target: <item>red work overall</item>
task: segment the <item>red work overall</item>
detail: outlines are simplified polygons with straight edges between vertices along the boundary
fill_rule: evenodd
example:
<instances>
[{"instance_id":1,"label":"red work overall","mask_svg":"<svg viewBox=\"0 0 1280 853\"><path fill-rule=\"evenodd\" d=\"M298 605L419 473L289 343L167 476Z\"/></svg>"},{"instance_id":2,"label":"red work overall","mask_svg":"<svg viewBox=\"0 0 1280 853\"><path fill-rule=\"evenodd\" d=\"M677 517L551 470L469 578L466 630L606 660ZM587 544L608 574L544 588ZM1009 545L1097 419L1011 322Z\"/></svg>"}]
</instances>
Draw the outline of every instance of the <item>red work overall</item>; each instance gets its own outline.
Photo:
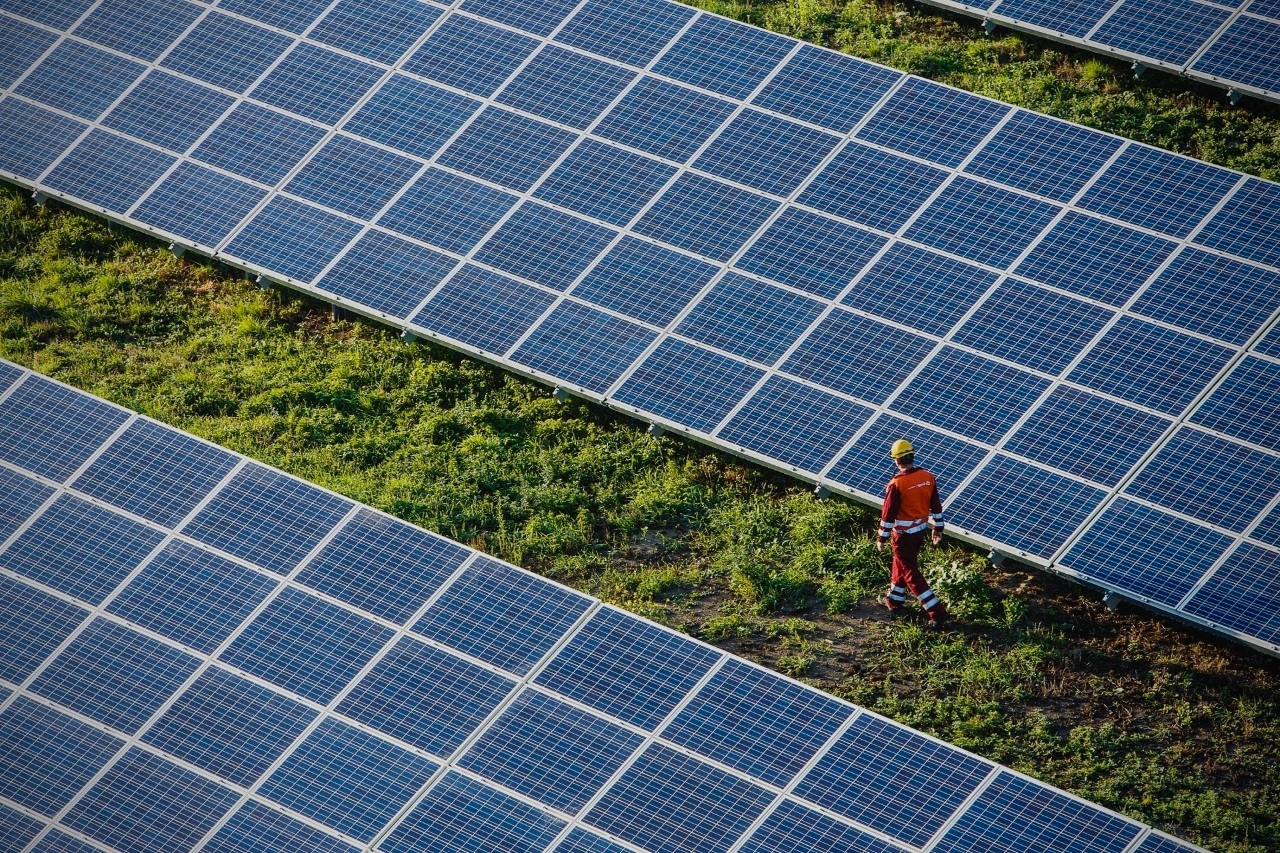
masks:
<instances>
[{"instance_id":1,"label":"red work overall","mask_svg":"<svg viewBox=\"0 0 1280 853\"><path fill-rule=\"evenodd\" d=\"M880 534L881 541L892 537L893 551L891 586L887 601L892 609L903 604L908 589L931 614L941 603L919 570L918 558L929 523L940 532L944 525L941 502L934 476L928 470L913 466L895 475L888 483L882 510Z\"/></svg>"}]
</instances>

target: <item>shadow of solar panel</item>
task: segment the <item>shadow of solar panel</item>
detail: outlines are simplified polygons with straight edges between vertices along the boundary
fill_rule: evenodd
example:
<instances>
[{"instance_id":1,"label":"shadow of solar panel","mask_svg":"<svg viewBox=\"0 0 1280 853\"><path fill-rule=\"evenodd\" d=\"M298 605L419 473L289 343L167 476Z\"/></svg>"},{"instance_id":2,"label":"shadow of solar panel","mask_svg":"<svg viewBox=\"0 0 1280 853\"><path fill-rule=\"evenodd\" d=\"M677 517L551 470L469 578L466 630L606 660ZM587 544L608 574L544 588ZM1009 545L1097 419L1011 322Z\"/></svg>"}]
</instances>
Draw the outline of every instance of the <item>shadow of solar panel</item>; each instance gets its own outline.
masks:
<instances>
[{"instance_id":1,"label":"shadow of solar panel","mask_svg":"<svg viewBox=\"0 0 1280 853\"><path fill-rule=\"evenodd\" d=\"M1069 201L1123 144L1122 140L1076 125L1020 110L999 130L966 167L968 173L998 181L1003 184L1065 202Z\"/></svg>"},{"instance_id":2,"label":"shadow of solar panel","mask_svg":"<svg viewBox=\"0 0 1280 853\"><path fill-rule=\"evenodd\" d=\"M754 242L737 264L740 268L828 299L835 299L857 274L883 247L885 240L880 236L798 208L789 207Z\"/></svg>"},{"instance_id":3,"label":"shadow of solar panel","mask_svg":"<svg viewBox=\"0 0 1280 853\"><path fill-rule=\"evenodd\" d=\"M199 659L107 620L97 618L82 632L42 671L29 690L62 706L125 733L135 733L186 680L200 664Z\"/></svg>"},{"instance_id":4,"label":"shadow of solar panel","mask_svg":"<svg viewBox=\"0 0 1280 853\"><path fill-rule=\"evenodd\" d=\"M483 244L474 256L475 260L540 284L560 290L567 288L618 235L614 231L537 203L525 202Z\"/></svg>"},{"instance_id":5,"label":"shadow of solar panel","mask_svg":"<svg viewBox=\"0 0 1280 853\"><path fill-rule=\"evenodd\" d=\"M1179 415L1199 394L1210 380L1227 364L1233 353L1225 347L1201 340L1124 315L1092 348L1068 375L1068 379L1115 396L1174 415Z\"/></svg>"},{"instance_id":6,"label":"shadow of solar panel","mask_svg":"<svg viewBox=\"0 0 1280 853\"><path fill-rule=\"evenodd\" d=\"M219 124L192 153L193 158L270 186L280 182L326 134L322 129L248 102L242 102Z\"/></svg>"},{"instance_id":7,"label":"shadow of solar panel","mask_svg":"<svg viewBox=\"0 0 1280 853\"><path fill-rule=\"evenodd\" d=\"M717 273L718 268L710 264L672 251L664 247L628 236L624 237L611 248L573 289L573 296L660 327L666 327L683 308Z\"/></svg>"},{"instance_id":8,"label":"shadow of solar panel","mask_svg":"<svg viewBox=\"0 0 1280 853\"><path fill-rule=\"evenodd\" d=\"M552 806L567 814L576 814L645 741L641 736L535 691L526 691L493 723L459 761L459 766L493 781L506 788Z\"/></svg>"},{"instance_id":9,"label":"shadow of solar panel","mask_svg":"<svg viewBox=\"0 0 1280 853\"><path fill-rule=\"evenodd\" d=\"M852 129L858 122L902 76L899 72L805 44L751 102L755 105L844 133Z\"/></svg>"},{"instance_id":10,"label":"shadow of solar panel","mask_svg":"<svg viewBox=\"0 0 1280 853\"><path fill-rule=\"evenodd\" d=\"M47 815L56 814L106 764L122 745L122 741L94 726L79 721L20 695L0 716L0 794L10 801Z\"/></svg>"},{"instance_id":11,"label":"shadow of solar panel","mask_svg":"<svg viewBox=\"0 0 1280 853\"><path fill-rule=\"evenodd\" d=\"M213 10L201 20L192 31L172 48L159 63L161 67L173 70L237 93L242 92L265 72L293 41L288 37Z\"/></svg>"},{"instance_id":12,"label":"shadow of solar panel","mask_svg":"<svg viewBox=\"0 0 1280 853\"><path fill-rule=\"evenodd\" d=\"M328 125L336 124L384 74L382 70L366 63L317 46L301 43L285 56L253 90L253 97L260 101Z\"/></svg>"},{"instance_id":13,"label":"shadow of solar panel","mask_svg":"<svg viewBox=\"0 0 1280 853\"><path fill-rule=\"evenodd\" d=\"M687 172L665 191L633 227L636 232L721 262L728 261L776 210L777 202L754 193Z\"/></svg>"},{"instance_id":14,"label":"shadow of solar panel","mask_svg":"<svg viewBox=\"0 0 1280 853\"><path fill-rule=\"evenodd\" d=\"M351 52L384 64L394 64L428 29L443 14L441 9L416 0L340 0L311 31L309 36L319 42Z\"/></svg>"},{"instance_id":15,"label":"shadow of solar panel","mask_svg":"<svg viewBox=\"0 0 1280 853\"><path fill-rule=\"evenodd\" d=\"M249 462L183 528L184 534L280 574L286 574L334 528L352 506L350 502L270 469Z\"/></svg>"},{"instance_id":16,"label":"shadow of solar panel","mask_svg":"<svg viewBox=\"0 0 1280 853\"><path fill-rule=\"evenodd\" d=\"M419 171L420 163L344 136L339 135L331 138L321 149L310 156L306 163L285 187L285 191L362 219L370 219L390 201Z\"/></svg>"},{"instance_id":17,"label":"shadow of solar panel","mask_svg":"<svg viewBox=\"0 0 1280 853\"><path fill-rule=\"evenodd\" d=\"M635 75L632 71L553 45L547 45L502 89L496 101L560 124L583 130L626 88Z\"/></svg>"},{"instance_id":18,"label":"shadow of solar panel","mask_svg":"<svg viewBox=\"0 0 1280 853\"><path fill-rule=\"evenodd\" d=\"M1196 242L1275 267L1280 266L1280 186L1250 177L1197 234Z\"/></svg>"},{"instance_id":19,"label":"shadow of solar panel","mask_svg":"<svg viewBox=\"0 0 1280 853\"><path fill-rule=\"evenodd\" d=\"M1135 312L1237 345L1245 344L1275 311L1280 290L1280 274L1193 248L1187 248L1177 256L1132 306Z\"/></svg>"},{"instance_id":20,"label":"shadow of solar panel","mask_svg":"<svg viewBox=\"0 0 1280 853\"><path fill-rule=\"evenodd\" d=\"M32 375L0 403L0 457L39 475L62 482L84 463L128 418L127 413L105 402L77 392L36 375Z\"/></svg>"},{"instance_id":21,"label":"shadow of solar panel","mask_svg":"<svg viewBox=\"0 0 1280 853\"><path fill-rule=\"evenodd\" d=\"M1102 583L1175 607L1233 541L1226 535L1124 498L1116 498L1058 561L1059 565Z\"/></svg>"},{"instance_id":22,"label":"shadow of solar panel","mask_svg":"<svg viewBox=\"0 0 1280 853\"><path fill-rule=\"evenodd\" d=\"M285 760L259 788L260 793L283 806L364 842L370 842L413 797L440 767L434 762L332 718L326 718Z\"/></svg>"},{"instance_id":23,"label":"shadow of solar panel","mask_svg":"<svg viewBox=\"0 0 1280 853\"><path fill-rule=\"evenodd\" d=\"M80 117L95 121L146 69L142 64L75 41L64 41L39 63L15 89L16 93Z\"/></svg>"},{"instance_id":24,"label":"shadow of solar panel","mask_svg":"<svg viewBox=\"0 0 1280 853\"><path fill-rule=\"evenodd\" d=\"M920 336L837 308L824 318L781 365L781 370L864 400L877 403L885 399L933 350L935 342Z\"/></svg>"},{"instance_id":25,"label":"shadow of solar panel","mask_svg":"<svg viewBox=\"0 0 1280 853\"><path fill-rule=\"evenodd\" d=\"M600 120L594 131L596 135L681 163L689 159L735 110L732 103L654 78L644 77Z\"/></svg>"},{"instance_id":26,"label":"shadow of solar panel","mask_svg":"<svg viewBox=\"0 0 1280 853\"><path fill-rule=\"evenodd\" d=\"M737 99L742 99L751 93L790 52L794 43L783 37L737 22L710 16L702 16L667 50L653 68L654 73Z\"/></svg>"},{"instance_id":27,"label":"shadow of solar panel","mask_svg":"<svg viewBox=\"0 0 1280 853\"><path fill-rule=\"evenodd\" d=\"M1213 208L1236 181L1236 177L1226 170L1163 151L1131 144L1077 203L1080 207L1138 225L1181 237L1189 233Z\"/></svg>"},{"instance_id":28,"label":"shadow of solar panel","mask_svg":"<svg viewBox=\"0 0 1280 853\"><path fill-rule=\"evenodd\" d=\"M182 0L102 0L84 22L75 28L74 34L78 37L152 63L199 17L201 7Z\"/></svg>"},{"instance_id":29,"label":"shadow of solar panel","mask_svg":"<svg viewBox=\"0 0 1280 853\"><path fill-rule=\"evenodd\" d=\"M55 43L56 37L50 33L31 25L8 17L0 18L0 88L8 88L15 81Z\"/></svg>"},{"instance_id":30,"label":"shadow of solar panel","mask_svg":"<svg viewBox=\"0 0 1280 853\"><path fill-rule=\"evenodd\" d=\"M476 839L482 839L485 848L512 853L540 853L564 826L563 822L538 809L451 771L443 777L394 829L378 847L387 853L415 853L424 849L455 850L475 849Z\"/></svg>"},{"instance_id":31,"label":"shadow of solar panel","mask_svg":"<svg viewBox=\"0 0 1280 853\"><path fill-rule=\"evenodd\" d=\"M777 196L788 197L840 142L839 137L747 108L731 121L693 163L693 167Z\"/></svg>"},{"instance_id":32,"label":"shadow of solar panel","mask_svg":"<svg viewBox=\"0 0 1280 853\"><path fill-rule=\"evenodd\" d=\"M183 162L151 191L134 210L132 215L139 220L201 247L213 250L266 197L266 191L190 162Z\"/></svg>"},{"instance_id":33,"label":"shadow of solar panel","mask_svg":"<svg viewBox=\"0 0 1280 853\"><path fill-rule=\"evenodd\" d=\"M240 230L224 249L227 254L250 264L296 280L310 282L324 269L334 256L363 229L355 222L284 196L275 196Z\"/></svg>"},{"instance_id":34,"label":"shadow of solar panel","mask_svg":"<svg viewBox=\"0 0 1280 853\"><path fill-rule=\"evenodd\" d=\"M620 227L626 226L662 188L676 171L673 167L627 151L586 138L534 191L535 197Z\"/></svg>"},{"instance_id":35,"label":"shadow of solar panel","mask_svg":"<svg viewBox=\"0 0 1280 853\"><path fill-rule=\"evenodd\" d=\"M987 454L987 449L883 412L878 416L827 474L828 479L874 495L883 495L888 481L896 471L888 455L892 443L900 438L910 441L917 449L917 462L935 474L941 497L945 502L951 492L975 469Z\"/></svg>"},{"instance_id":36,"label":"shadow of solar panel","mask_svg":"<svg viewBox=\"0 0 1280 853\"><path fill-rule=\"evenodd\" d=\"M1002 0L992 9L1002 15L1082 39L1103 16L1116 4L1115 0L1079 0L1070 4L1064 4L1055 0Z\"/></svg>"},{"instance_id":37,"label":"shadow of solar panel","mask_svg":"<svg viewBox=\"0 0 1280 853\"><path fill-rule=\"evenodd\" d=\"M1192 414L1191 421L1274 450L1280 450L1280 365L1247 355Z\"/></svg>"},{"instance_id":38,"label":"shadow of solar panel","mask_svg":"<svg viewBox=\"0 0 1280 853\"><path fill-rule=\"evenodd\" d=\"M992 765L900 726L863 713L795 787L796 795L910 844L923 846L988 774Z\"/></svg>"},{"instance_id":39,"label":"shadow of solar panel","mask_svg":"<svg viewBox=\"0 0 1280 853\"><path fill-rule=\"evenodd\" d=\"M576 138L571 132L553 127L537 120L507 112L495 107L487 107L437 159L440 164L521 192L528 190L547 169L560 158Z\"/></svg>"},{"instance_id":40,"label":"shadow of solar panel","mask_svg":"<svg viewBox=\"0 0 1280 853\"><path fill-rule=\"evenodd\" d=\"M1 0L0 8L59 29L66 29L86 12L93 4L93 0L69 0L55 4L50 4L45 0Z\"/></svg>"},{"instance_id":41,"label":"shadow of solar panel","mask_svg":"<svg viewBox=\"0 0 1280 853\"><path fill-rule=\"evenodd\" d=\"M396 73L380 85L369 100L342 126L344 130L423 158L430 158L466 121L482 105L476 100Z\"/></svg>"},{"instance_id":42,"label":"shadow of solar panel","mask_svg":"<svg viewBox=\"0 0 1280 853\"><path fill-rule=\"evenodd\" d=\"M223 0L219 4L220 8L295 33L301 34L315 21L326 8L332 4L332 0Z\"/></svg>"},{"instance_id":43,"label":"shadow of solar panel","mask_svg":"<svg viewBox=\"0 0 1280 853\"><path fill-rule=\"evenodd\" d=\"M204 550L177 540L169 542L109 604L108 611L138 625L205 653L212 653L276 586L275 581Z\"/></svg>"},{"instance_id":44,"label":"shadow of solar panel","mask_svg":"<svg viewBox=\"0 0 1280 853\"><path fill-rule=\"evenodd\" d=\"M200 675L142 735L143 742L238 785L249 786L281 755L315 718L316 712L280 694L213 666Z\"/></svg>"},{"instance_id":45,"label":"shadow of solar panel","mask_svg":"<svg viewBox=\"0 0 1280 853\"><path fill-rule=\"evenodd\" d=\"M320 599L286 587L262 612L252 619L219 658L227 663L322 705L327 705L394 635L392 630Z\"/></svg>"},{"instance_id":46,"label":"shadow of solar panel","mask_svg":"<svg viewBox=\"0 0 1280 853\"><path fill-rule=\"evenodd\" d=\"M694 853L715 849L728 849L773 799L773 793L659 744L651 744L587 814L585 820L592 825L655 853Z\"/></svg>"},{"instance_id":47,"label":"shadow of solar panel","mask_svg":"<svg viewBox=\"0 0 1280 853\"><path fill-rule=\"evenodd\" d=\"M463 743L511 691L514 681L407 636L400 640L355 687L337 707L339 713L440 757L448 757Z\"/></svg>"},{"instance_id":48,"label":"shadow of solar panel","mask_svg":"<svg viewBox=\"0 0 1280 853\"><path fill-rule=\"evenodd\" d=\"M1060 210L1057 206L958 176L919 216L906 232L906 238L998 268L1007 268L1053 220Z\"/></svg>"},{"instance_id":49,"label":"shadow of solar panel","mask_svg":"<svg viewBox=\"0 0 1280 853\"><path fill-rule=\"evenodd\" d=\"M21 684L83 621L88 614L86 610L6 576L0 575L0 678L16 685Z\"/></svg>"},{"instance_id":50,"label":"shadow of solar panel","mask_svg":"<svg viewBox=\"0 0 1280 853\"><path fill-rule=\"evenodd\" d=\"M1096 851L1103 853L1122 853L1141 831L1140 825L1007 772L1002 771L933 849L950 853L1008 853L1032 848L1077 853Z\"/></svg>"},{"instance_id":51,"label":"shadow of solar panel","mask_svg":"<svg viewBox=\"0 0 1280 853\"><path fill-rule=\"evenodd\" d=\"M265 850L305 850L311 853L357 853L356 847L261 804L251 800L244 803L201 849L210 853L258 853Z\"/></svg>"},{"instance_id":52,"label":"shadow of solar panel","mask_svg":"<svg viewBox=\"0 0 1280 853\"><path fill-rule=\"evenodd\" d=\"M766 365L775 363L822 312L823 304L818 301L730 272L722 278L697 304L676 329L677 333Z\"/></svg>"},{"instance_id":53,"label":"shadow of solar panel","mask_svg":"<svg viewBox=\"0 0 1280 853\"><path fill-rule=\"evenodd\" d=\"M26 476L0 467L0 543L15 532L36 512L53 493L54 489Z\"/></svg>"},{"instance_id":54,"label":"shadow of solar panel","mask_svg":"<svg viewBox=\"0 0 1280 853\"><path fill-rule=\"evenodd\" d=\"M125 213L173 164L176 158L99 130L94 130L69 152L63 158L43 180L52 188L115 213Z\"/></svg>"},{"instance_id":55,"label":"shadow of solar panel","mask_svg":"<svg viewBox=\"0 0 1280 853\"><path fill-rule=\"evenodd\" d=\"M575 13L556 35L556 41L642 68L659 53L695 14L693 10L662 0L591 0Z\"/></svg>"},{"instance_id":56,"label":"shadow of solar panel","mask_svg":"<svg viewBox=\"0 0 1280 853\"><path fill-rule=\"evenodd\" d=\"M673 633L605 606L595 613L591 618L540 672L534 681L540 685L634 725L649 729L657 725L711 667L720 654ZM665 662L660 668L652 665L658 660Z\"/></svg>"},{"instance_id":57,"label":"shadow of solar panel","mask_svg":"<svg viewBox=\"0 0 1280 853\"><path fill-rule=\"evenodd\" d=\"M466 254L487 234L492 230L518 200L516 196L432 167L416 180L379 220L379 225L460 254Z\"/></svg>"},{"instance_id":58,"label":"shadow of solar panel","mask_svg":"<svg viewBox=\"0 0 1280 853\"><path fill-rule=\"evenodd\" d=\"M825 695L738 660L730 659L662 732L663 738L773 785L785 787L851 713L849 707ZM803 727L796 727L795 720L805 720Z\"/></svg>"},{"instance_id":59,"label":"shadow of solar panel","mask_svg":"<svg viewBox=\"0 0 1280 853\"><path fill-rule=\"evenodd\" d=\"M82 133L86 126L79 122L12 98L0 100L0 169L25 178L34 179L44 172L67 147Z\"/></svg>"},{"instance_id":60,"label":"shadow of solar panel","mask_svg":"<svg viewBox=\"0 0 1280 853\"><path fill-rule=\"evenodd\" d=\"M660 415L705 432L712 430L762 377L764 371L688 343L670 338L664 340L624 382L613 397L619 401Z\"/></svg>"},{"instance_id":61,"label":"shadow of solar panel","mask_svg":"<svg viewBox=\"0 0 1280 853\"><path fill-rule=\"evenodd\" d=\"M1008 106L915 77L907 80L856 134L857 138L887 147L950 167L957 167L1010 110Z\"/></svg>"},{"instance_id":62,"label":"shadow of solar panel","mask_svg":"<svg viewBox=\"0 0 1280 853\"><path fill-rule=\"evenodd\" d=\"M555 308L511 355L512 360L575 385L603 394L647 348L657 338L657 333L575 302L566 301Z\"/></svg>"},{"instance_id":63,"label":"shadow of solar panel","mask_svg":"<svg viewBox=\"0 0 1280 853\"><path fill-rule=\"evenodd\" d=\"M1183 607L1186 612L1274 644L1280 643L1280 554L1244 541L1233 551ZM1248 606L1240 607L1242 601L1248 602Z\"/></svg>"},{"instance_id":64,"label":"shadow of solar panel","mask_svg":"<svg viewBox=\"0 0 1280 853\"><path fill-rule=\"evenodd\" d=\"M1231 15L1230 11L1189 0L1124 0L1093 35L1091 40L1110 47L1177 66L1183 66Z\"/></svg>"},{"instance_id":65,"label":"shadow of solar panel","mask_svg":"<svg viewBox=\"0 0 1280 853\"><path fill-rule=\"evenodd\" d=\"M335 265L318 280L317 286L336 295L400 318L407 317L456 265L454 258L376 230L371 230L359 239Z\"/></svg>"},{"instance_id":66,"label":"shadow of solar panel","mask_svg":"<svg viewBox=\"0 0 1280 853\"><path fill-rule=\"evenodd\" d=\"M450 15L403 65L402 69L484 97L491 95L525 60L538 46L537 40L460 15Z\"/></svg>"},{"instance_id":67,"label":"shadow of solar panel","mask_svg":"<svg viewBox=\"0 0 1280 853\"><path fill-rule=\"evenodd\" d=\"M555 296L546 292L472 265L466 265L432 297L413 319L414 323L490 353L504 354L520 337L555 302Z\"/></svg>"},{"instance_id":68,"label":"shadow of solar panel","mask_svg":"<svg viewBox=\"0 0 1280 853\"><path fill-rule=\"evenodd\" d=\"M798 198L798 203L890 233L896 232L942 183L947 176L944 171L850 141L813 180Z\"/></svg>"},{"instance_id":69,"label":"shadow of solar panel","mask_svg":"<svg viewBox=\"0 0 1280 853\"><path fill-rule=\"evenodd\" d=\"M793 802L784 799L740 849L741 853L791 853L800 849L812 853L844 853L851 850L860 853L899 853L900 848Z\"/></svg>"},{"instance_id":70,"label":"shadow of solar panel","mask_svg":"<svg viewBox=\"0 0 1280 853\"><path fill-rule=\"evenodd\" d=\"M779 376L772 376L721 429L719 437L816 475L837 454L852 435L874 413L869 408Z\"/></svg>"},{"instance_id":71,"label":"shadow of solar panel","mask_svg":"<svg viewBox=\"0 0 1280 853\"><path fill-rule=\"evenodd\" d=\"M32 853L96 853L101 849L58 830L52 830L32 849Z\"/></svg>"},{"instance_id":72,"label":"shadow of solar panel","mask_svg":"<svg viewBox=\"0 0 1280 853\"><path fill-rule=\"evenodd\" d=\"M924 249L895 242L884 255L873 264L841 302L845 304L935 335L945 335L972 306L997 280L997 275L961 261L951 259Z\"/></svg>"},{"instance_id":73,"label":"shadow of solar panel","mask_svg":"<svg viewBox=\"0 0 1280 853\"><path fill-rule=\"evenodd\" d=\"M992 445L1007 433L1048 387L1049 381L1016 368L995 362L977 355L946 347L929 361L893 402L893 407L901 413L928 421L951 431Z\"/></svg>"},{"instance_id":74,"label":"shadow of solar panel","mask_svg":"<svg viewBox=\"0 0 1280 853\"><path fill-rule=\"evenodd\" d=\"M195 845L240 798L238 793L168 762L158 756L133 747L73 806L63 823L124 853L147 853L159 849L171 850L188 849Z\"/></svg>"},{"instance_id":75,"label":"shadow of solar panel","mask_svg":"<svg viewBox=\"0 0 1280 853\"><path fill-rule=\"evenodd\" d=\"M580 828L575 827L561 844L555 849L560 853L627 853L628 849L607 840L601 836L590 833Z\"/></svg>"}]
</instances>

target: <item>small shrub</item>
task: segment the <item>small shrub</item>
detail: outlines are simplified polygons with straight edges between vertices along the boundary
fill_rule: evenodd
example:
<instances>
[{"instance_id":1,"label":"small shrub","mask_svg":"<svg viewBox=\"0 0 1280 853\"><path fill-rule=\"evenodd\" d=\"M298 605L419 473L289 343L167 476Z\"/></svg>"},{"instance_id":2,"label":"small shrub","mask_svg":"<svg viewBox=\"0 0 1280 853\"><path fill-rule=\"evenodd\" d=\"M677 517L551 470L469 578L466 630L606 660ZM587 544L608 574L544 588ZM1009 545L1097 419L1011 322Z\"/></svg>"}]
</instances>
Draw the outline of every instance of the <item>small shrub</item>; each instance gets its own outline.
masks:
<instances>
[{"instance_id":1,"label":"small shrub","mask_svg":"<svg viewBox=\"0 0 1280 853\"><path fill-rule=\"evenodd\" d=\"M743 639L750 636L755 630L755 625L750 619L742 614L734 612L708 618L703 624L701 631L702 636L708 641L715 642L733 639Z\"/></svg>"}]
</instances>

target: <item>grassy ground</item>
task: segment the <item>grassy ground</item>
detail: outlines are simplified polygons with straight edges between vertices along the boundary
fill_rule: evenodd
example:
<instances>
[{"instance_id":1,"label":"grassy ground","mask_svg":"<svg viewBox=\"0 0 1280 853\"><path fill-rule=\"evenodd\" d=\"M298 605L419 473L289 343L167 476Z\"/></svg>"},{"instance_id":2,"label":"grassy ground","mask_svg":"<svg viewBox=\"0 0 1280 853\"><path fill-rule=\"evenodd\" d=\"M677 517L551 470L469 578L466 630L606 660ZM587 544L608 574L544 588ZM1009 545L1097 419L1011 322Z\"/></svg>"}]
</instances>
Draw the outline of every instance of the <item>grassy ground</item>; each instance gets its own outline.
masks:
<instances>
[{"instance_id":1,"label":"grassy ground","mask_svg":"<svg viewBox=\"0 0 1280 853\"><path fill-rule=\"evenodd\" d=\"M38 211L13 190L0 192L0 355L675 626L1071 791L1224 852L1280 850L1280 662L1141 612L1108 613L1095 592L1018 566L996 571L962 548L926 550L927 572L962 620L941 636L924 632L918 611L893 621L873 604L887 581L887 561L870 546L871 513L841 500L816 501L799 484L672 438L650 439L636 423L580 402L555 403L544 388L427 344L403 345L387 329L332 319L326 307L281 293L263 293L217 268L175 260L155 244L54 206ZM1280 118L1269 107L1226 108L1217 90L1190 88L1155 74L1135 85L1122 68L1016 35L985 40L974 23L908 8L806 0L773 3L703 3L710 8L1021 104L1271 177L1280 177Z\"/></svg>"}]
</instances>

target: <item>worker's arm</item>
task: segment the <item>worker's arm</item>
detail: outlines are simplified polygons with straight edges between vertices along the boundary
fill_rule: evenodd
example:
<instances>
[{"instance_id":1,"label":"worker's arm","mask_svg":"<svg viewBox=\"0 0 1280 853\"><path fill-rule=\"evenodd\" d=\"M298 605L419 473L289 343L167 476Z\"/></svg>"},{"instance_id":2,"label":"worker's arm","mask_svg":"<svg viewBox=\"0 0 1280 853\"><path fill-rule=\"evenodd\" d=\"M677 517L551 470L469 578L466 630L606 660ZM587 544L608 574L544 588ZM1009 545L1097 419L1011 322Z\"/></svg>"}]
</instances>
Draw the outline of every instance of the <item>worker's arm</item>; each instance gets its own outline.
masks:
<instances>
[{"instance_id":1,"label":"worker's arm","mask_svg":"<svg viewBox=\"0 0 1280 853\"><path fill-rule=\"evenodd\" d=\"M940 544L945 524L945 520L943 514L943 509L936 481L935 479L933 486L930 501L930 514L929 518L932 526L932 541L935 545Z\"/></svg>"},{"instance_id":2,"label":"worker's arm","mask_svg":"<svg viewBox=\"0 0 1280 853\"><path fill-rule=\"evenodd\" d=\"M882 551L894 528L901 504L901 493L895 480L891 480L887 486L884 501L882 506L881 523L877 539L877 549Z\"/></svg>"}]
</instances>

